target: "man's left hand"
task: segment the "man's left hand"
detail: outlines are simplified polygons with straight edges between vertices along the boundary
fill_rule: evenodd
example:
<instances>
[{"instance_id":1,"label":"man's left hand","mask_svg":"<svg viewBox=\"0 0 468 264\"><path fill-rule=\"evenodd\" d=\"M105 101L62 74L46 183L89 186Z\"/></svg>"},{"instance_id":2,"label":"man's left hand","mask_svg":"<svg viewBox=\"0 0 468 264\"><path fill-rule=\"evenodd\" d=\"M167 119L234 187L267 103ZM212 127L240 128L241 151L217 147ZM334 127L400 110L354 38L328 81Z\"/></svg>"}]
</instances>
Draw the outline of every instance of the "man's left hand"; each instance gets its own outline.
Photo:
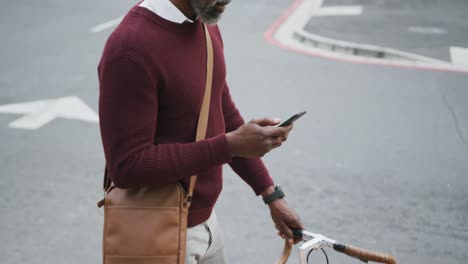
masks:
<instances>
[{"instance_id":1,"label":"man's left hand","mask_svg":"<svg viewBox=\"0 0 468 264\"><path fill-rule=\"evenodd\" d=\"M287 239L290 243L295 242L293 243L297 243L301 240L294 237L291 228L300 229L304 229L299 217L289 206L284 199L278 199L268 205L270 209L271 216L276 228L279 232L278 233L282 238Z\"/></svg>"}]
</instances>

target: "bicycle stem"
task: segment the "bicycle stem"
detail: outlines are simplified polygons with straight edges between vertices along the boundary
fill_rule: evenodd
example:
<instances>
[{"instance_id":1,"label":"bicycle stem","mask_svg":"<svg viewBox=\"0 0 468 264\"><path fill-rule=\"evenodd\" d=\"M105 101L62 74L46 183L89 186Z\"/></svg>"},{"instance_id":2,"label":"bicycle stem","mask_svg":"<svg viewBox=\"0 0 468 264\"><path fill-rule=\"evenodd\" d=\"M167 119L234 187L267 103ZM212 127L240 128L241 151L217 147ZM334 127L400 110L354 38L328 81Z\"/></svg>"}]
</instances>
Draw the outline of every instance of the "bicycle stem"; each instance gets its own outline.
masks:
<instances>
[{"instance_id":1,"label":"bicycle stem","mask_svg":"<svg viewBox=\"0 0 468 264\"><path fill-rule=\"evenodd\" d=\"M339 252L360 260L364 262L372 261L381 263L394 264L396 263L395 259L390 255L345 244L326 237L320 234L316 234L305 230L297 229L292 229L294 236L301 239L304 243L299 246L299 252L301 263L307 263L307 254L312 250L316 250L320 249L324 247L330 247Z\"/></svg>"},{"instance_id":2,"label":"bicycle stem","mask_svg":"<svg viewBox=\"0 0 468 264\"><path fill-rule=\"evenodd\" d=\"M326 237L320 234L316 234L305 230L295 229L291 231L293 231L294 236L301 239L304 243L299 246L299 254L301 263L307 263L307 257L308 253L312 250L317 250L324 247L330 247L339 252L345 253L346 245L335 240ZM367 263L368 261L363 259L357 258L362 261Z\"/></svg>"}]
</instances>

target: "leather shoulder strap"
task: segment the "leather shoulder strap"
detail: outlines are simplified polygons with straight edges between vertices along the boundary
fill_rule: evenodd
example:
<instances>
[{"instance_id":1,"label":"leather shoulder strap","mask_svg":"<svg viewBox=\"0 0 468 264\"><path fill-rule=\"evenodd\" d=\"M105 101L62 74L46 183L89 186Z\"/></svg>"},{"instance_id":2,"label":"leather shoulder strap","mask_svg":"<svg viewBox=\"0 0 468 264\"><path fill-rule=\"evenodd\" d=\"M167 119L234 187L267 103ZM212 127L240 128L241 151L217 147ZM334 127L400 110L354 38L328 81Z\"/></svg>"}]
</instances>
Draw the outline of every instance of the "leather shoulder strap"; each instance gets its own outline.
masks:
<instances>
[{"instance_id":1,"label":"leather shoulder strap","mask_svg":"<svg viewBox=\"0 0 468 264\"><path fill-rule=\"evenodd\" d=\"M204 28L206 39L207 56L206 79L205 92L203 100L200 114L197 127L196 141L205 139L206 135L209 114L211 94L212 83L213 69L213 51L211 39L207 26L204 23ZM191 177L188 191L187 202L190 207L190 205L197 178L197 174Z\"/></svg>"},{"instance_id":2,"label":"leather shoulder strap","mask_svg":"<svg viewBox=\"0 0 468 264\"><path fill-rule=\"evenodd\" d=\"M199 141L205 139L206 135L210 105L212 83L213 69L213 51L211 39L207 26L204 23L204 30L206 39L207 59L206 76L206 80L205 91L203 99L200 113L197 126L196 141ZM197 175L192 175L190 179L187 200L189 206L191 201L193 193L197 178ZM108 174L107 166L105 166L104 178L103 185L104 192L107 193L112 185L112 182Z\"/></svg>"}]
</instances>

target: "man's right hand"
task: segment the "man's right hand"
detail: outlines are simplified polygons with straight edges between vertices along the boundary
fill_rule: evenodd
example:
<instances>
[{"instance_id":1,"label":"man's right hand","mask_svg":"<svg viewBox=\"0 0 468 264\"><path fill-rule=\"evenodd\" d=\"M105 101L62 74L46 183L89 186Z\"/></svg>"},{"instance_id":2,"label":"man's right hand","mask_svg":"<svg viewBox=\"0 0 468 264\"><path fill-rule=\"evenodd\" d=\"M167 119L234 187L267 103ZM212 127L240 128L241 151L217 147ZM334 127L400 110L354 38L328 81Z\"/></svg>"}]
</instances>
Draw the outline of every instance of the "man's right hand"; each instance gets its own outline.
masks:
<instances>
[{"instance_id":1,"label":"man's right hand","mask_svg":"<svg viewBox=\"0 0 468 264\"><path fill-rule=\"evenodd\" d=\"M226 136L232 155L249 158L250 157L262 157L271 150L280 146L281 146L282 142L286 141L289 133L292 129L293 125L285 127L272 127L279 124L280 120L271 118L262 118L260 119L254 119L238 128L237 130L227 133Z\"/></svg>"}]
</instances>

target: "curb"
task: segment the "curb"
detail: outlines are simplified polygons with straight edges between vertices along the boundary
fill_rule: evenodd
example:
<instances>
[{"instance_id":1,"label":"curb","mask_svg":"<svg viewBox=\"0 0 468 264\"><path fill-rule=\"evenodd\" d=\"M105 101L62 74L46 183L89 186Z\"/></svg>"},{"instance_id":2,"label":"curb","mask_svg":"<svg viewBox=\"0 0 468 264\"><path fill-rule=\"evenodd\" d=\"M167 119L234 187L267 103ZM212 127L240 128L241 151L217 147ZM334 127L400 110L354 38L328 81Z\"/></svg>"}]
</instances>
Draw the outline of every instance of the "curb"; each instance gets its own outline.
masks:
<instances>
[{"instance_id":1,"label":"curb","mask_svg":"<svg viewBox=\"0 0 468 264\"><path fill-rule=\"evenodd\" d=\"M443 71L446 72L468 73L468 68L452 64L448 62L389 48L373 45L343 41L324 37L312 34L304 30L305 25L314 11L321 7L323 0L295 0L289 7L272 25L264 34L265 39L269 42L281 48L299 53L322 58L340 61L355 63L416 69L421 70Z\"/></svg>"},{"instance_id":2,"label":"curb","mask_svg":"<svg viewBox=\"0 0 468 264\"><path fill-rule=\"evenodd\" d=\"M313 34L300 28L293 33L293 37L304 44L313 46L315 48L323 49L342 54L367 58L383 59L387 60L398 61L421 62L444 65L451 65L450 63L432 58L384 47L375 45L355 43L328 38Z\"/></svg>"}]
</instances>

